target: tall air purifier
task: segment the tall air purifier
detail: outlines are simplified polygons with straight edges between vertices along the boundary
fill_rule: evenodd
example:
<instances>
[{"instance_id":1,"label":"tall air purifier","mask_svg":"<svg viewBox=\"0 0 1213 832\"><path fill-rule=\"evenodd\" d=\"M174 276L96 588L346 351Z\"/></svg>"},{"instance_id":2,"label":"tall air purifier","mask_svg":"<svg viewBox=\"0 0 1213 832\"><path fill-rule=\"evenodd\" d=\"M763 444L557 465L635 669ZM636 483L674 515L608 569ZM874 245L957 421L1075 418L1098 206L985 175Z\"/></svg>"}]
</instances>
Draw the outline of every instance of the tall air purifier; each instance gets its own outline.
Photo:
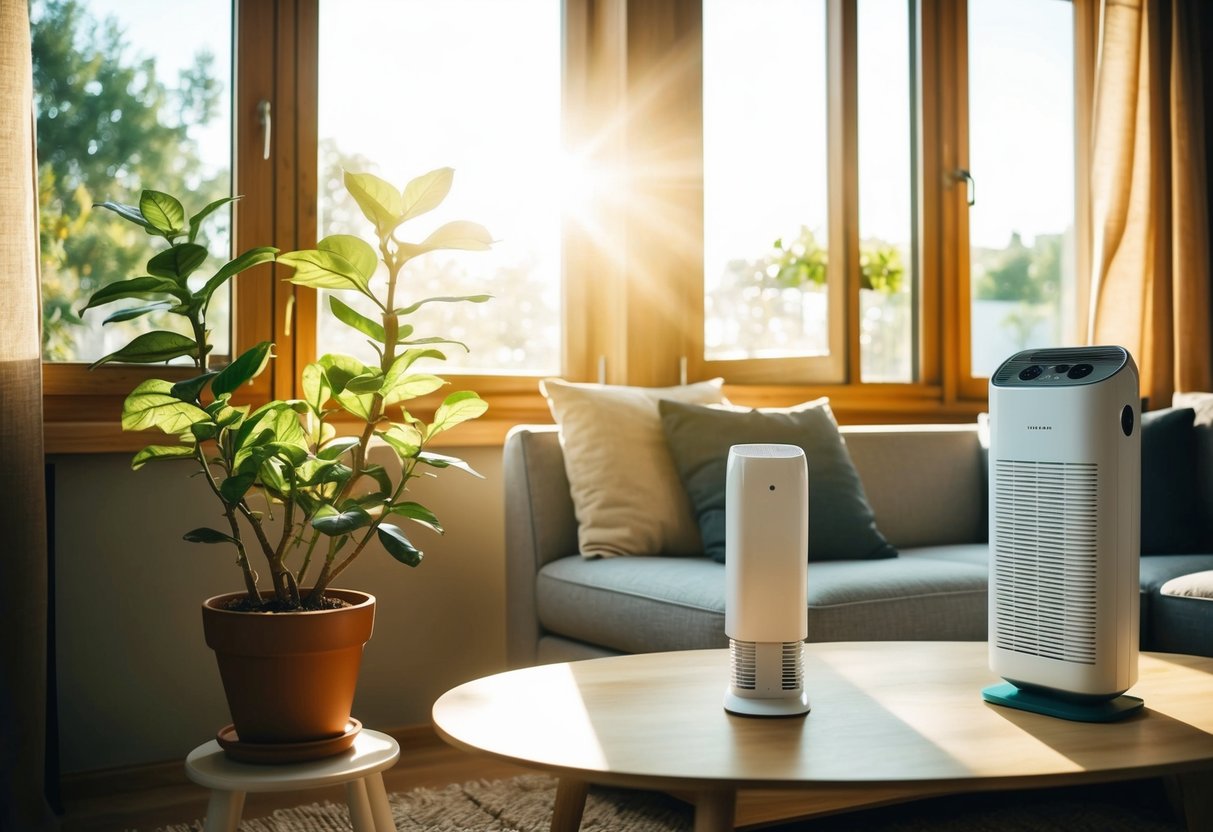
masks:
<instances>
[{"instance_id":1,"label":"tall air purifier","mask_svg":"<svg viewBox=\"0 0 1213 832\"><path fill-rule=\"evenodd\" d=\"M729 449L726 473L725 631L730 640L731 655L730 680L723 703L726 711L747 716L788 716L808 713L810 706L804 686L803 643L807 635L807 582L808 477L805 453L799 446L778 444L738 444Z\"/></svg>"},{"instance_id":2,"label":"tall air purifier","mask_svg":"<svg viewBox=\"0 0 1213 832\"><path fill-rule=\"evenodd\" d=\"M990 522L989 652L990 668L1008 682L982 691L988 702L1084 721L1111 721L1142 707L1141 699L1121 695L1136 682L1138 657L1140 518L1140 406L1138 373L1132 357L1120 346L1026 350L1007 359L991 377L989 392L990 432L989 514Z\"/></svg>"}]
</instances>

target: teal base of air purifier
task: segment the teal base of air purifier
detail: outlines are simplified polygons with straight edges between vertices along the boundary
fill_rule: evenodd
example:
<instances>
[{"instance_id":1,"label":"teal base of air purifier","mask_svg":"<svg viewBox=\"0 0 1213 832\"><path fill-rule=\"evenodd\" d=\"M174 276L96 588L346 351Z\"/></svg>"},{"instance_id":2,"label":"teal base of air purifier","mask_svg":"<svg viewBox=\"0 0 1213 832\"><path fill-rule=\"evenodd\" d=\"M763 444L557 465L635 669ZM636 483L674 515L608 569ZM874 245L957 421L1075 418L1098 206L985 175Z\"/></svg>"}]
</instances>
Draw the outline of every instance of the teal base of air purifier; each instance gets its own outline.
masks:
<instances>
[{"instance_id":1,"label":"teal base of air purifier","mask_svg":"<svg viewBox=\"0 0 1213 832\"><path fill-rule=\"evenodd\" d=\"M1025 690L1005 682L982 689L982 699L991 703L1066 720L1098 723L1119 721L1143 709L1144 702L1141 698L1125 695L1121 695L1109 700L1081 702L1037 690Z\"/></svg>"}]
</instances>

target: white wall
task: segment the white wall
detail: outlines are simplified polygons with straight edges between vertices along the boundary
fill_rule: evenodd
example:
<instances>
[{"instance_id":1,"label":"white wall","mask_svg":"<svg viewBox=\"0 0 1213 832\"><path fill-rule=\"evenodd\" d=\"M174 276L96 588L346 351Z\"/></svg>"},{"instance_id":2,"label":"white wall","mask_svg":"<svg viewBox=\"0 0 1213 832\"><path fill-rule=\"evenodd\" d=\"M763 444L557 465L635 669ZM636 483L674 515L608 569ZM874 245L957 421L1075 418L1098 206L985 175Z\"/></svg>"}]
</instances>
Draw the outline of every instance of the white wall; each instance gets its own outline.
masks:
<instances>
[{"instance_id":1,"label":"white wall","mask_svg":"<svg viewBox=\"0 0 1213 832\"><path fill-rule=\"evenodd\" d=\"M221 526L222 516L204 484L188 477L188 463L164 462L131 472L128 454L55 456L55 602L61 768L65 773L180 759L230 721L213 656L202 640L200 604L206 597L243 588L231 548L184 543L180 535L196 526ZM464 458L487 478L483 481L450 469L410 485L411 496L434 510L448 532L442 538L418 526L409 535L425 553L425 561L414 570L399 564L377 548L367 550L338 580L338 585L370 592L378 598L375 632L366 649L354 715L370 728L389 729L427 722L432 701L457 683L504 669L504 524L500 448L443 448L443 452Z\"/></svg>"}]
</instances>

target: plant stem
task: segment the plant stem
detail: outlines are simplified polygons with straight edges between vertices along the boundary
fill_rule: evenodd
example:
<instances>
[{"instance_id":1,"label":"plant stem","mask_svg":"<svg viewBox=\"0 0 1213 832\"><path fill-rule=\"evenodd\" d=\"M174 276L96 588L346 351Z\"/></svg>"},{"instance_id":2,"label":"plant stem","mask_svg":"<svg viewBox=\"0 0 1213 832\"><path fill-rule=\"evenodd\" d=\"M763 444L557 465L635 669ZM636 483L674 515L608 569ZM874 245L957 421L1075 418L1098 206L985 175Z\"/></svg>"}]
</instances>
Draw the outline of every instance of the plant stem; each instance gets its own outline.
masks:
<instances>
[{"instance_id":1,"label":"plant stem","mask_svg":"<svg viewBox=\"0 0 1213 832\"><path fill-rule=\"evenodd\" d=\"M195 454L209 486L222 505L238 550L238 564L241 569L250 603L260 604L260 596L257 584L258 576L249 563L242 539L242 535L232 507L223 498L218 486L210 469L210 465L199 441L195 448Z\"/></svg>"}]
</instances>

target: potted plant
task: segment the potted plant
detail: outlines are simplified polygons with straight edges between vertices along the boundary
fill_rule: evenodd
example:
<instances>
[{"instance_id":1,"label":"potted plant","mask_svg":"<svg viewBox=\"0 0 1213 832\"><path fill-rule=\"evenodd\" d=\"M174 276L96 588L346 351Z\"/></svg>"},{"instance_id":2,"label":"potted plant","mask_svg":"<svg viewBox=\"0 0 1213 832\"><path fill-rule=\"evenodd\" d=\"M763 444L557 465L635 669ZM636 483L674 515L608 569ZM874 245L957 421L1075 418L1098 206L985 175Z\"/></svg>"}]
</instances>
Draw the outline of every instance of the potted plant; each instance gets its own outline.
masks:
<instances>
[{"instance_id":1,"label":"potted plant","mask_svg":"<svg viewBox=\"0 0 1213 832\"><path fill-rule=\"evenodd\" d=\"M168 243L146 263L148 274L108 285L93 294L82 311L132 297L151 302L110 314L105 324L159 313L185 318L189 335L163 329L146 332L93 364L193 360L198 375L183 381L145 380L126 397L121 417L124 430L161 430L170 439L137 452L131 467L169 460L188 460L213 494L222 523L185 532L186 541L234 547L244 589L203 602L204 632L216 653L233 721L219 736L229 754L244 759L289 759L335 753L352 743L358 724L349 717L363 646L371 634L375 599L366 593L333 588L333 581L376 540L391 557L408 566L418 566L423 556L396 519L443 532L437 516L408 496L408 483L423 472L455 467L478 476L464 461L427 450L434 437L485 412L488 405L470 390L448 394L427 422L408 411L408 403L447 384L440 376L418 369L417 361L444 361L441 345L462 345L437 336L417 336L408 318L428 302L484 302L488 295L404 299L404 267L412 259L439 249L484 250L492 242L483 226L465 221L447 222L418 243L399 239L401 225L439 206L450 190L454 171L442 167L417 178L400 190L372 174L345 173L345 186L374 227L377 249L357 236L338 234L322 239L315 249L282 254L272 247L251 248L220 267L205 282L195 278L208 256L198 237L202 221L233 198L217 200L189 217L178 198L146 189L135 206L107 202L100 205ZM273 354L273 343L259 342L220 369L210 368L206 315L216 289L251 267L273 261L294 268L291 283L361 295L376 311L368 317L332 294L329 307L335 318L369 339L379 359L374 365L346 355L325 355L303 369L300 399L270 401L256 408L233 402L233 394L263 371ZM378 441L391 448L399 467L374 463L367 452Z\"/></svg>"}]
</instances>

